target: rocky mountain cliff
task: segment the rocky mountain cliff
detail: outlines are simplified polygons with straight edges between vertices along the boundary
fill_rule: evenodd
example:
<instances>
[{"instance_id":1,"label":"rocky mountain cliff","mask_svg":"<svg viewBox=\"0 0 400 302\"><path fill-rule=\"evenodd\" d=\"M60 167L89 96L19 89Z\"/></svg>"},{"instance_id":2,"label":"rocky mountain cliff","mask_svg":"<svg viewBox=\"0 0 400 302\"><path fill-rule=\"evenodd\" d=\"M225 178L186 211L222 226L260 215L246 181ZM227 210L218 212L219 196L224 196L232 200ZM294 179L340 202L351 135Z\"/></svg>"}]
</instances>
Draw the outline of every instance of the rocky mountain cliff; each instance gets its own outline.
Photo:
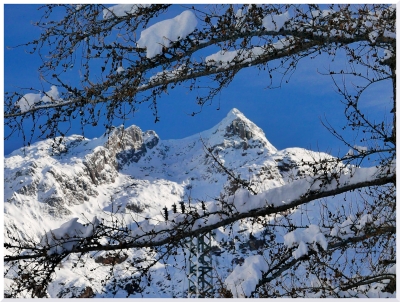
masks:
<instances>
[{"instance_id":1,"label":"rocky mountain cliff","mask_svg":"<svg viewBox=\"0 0 400 302\"><path fill-rule=\"evenodd\" d=\"M228 169L243 179L250 181L255 192L283 185L308 173L304 163L331 157L327 154L313 152L298 148L292 148L279 151L267 140L263 131L236 109L232 109L220 123L208 130L183 139L175 140L161 140L153 130L143 131L137 126L115 128L110 135L95 139L88 139L75 135L66 138L59 150L54 150L50 139L13 152L4 160L4 171L5 229L17 233L24 239L40 240L45 231L57 228L63 223L76 217L82 220L106 216L112 212L131 213L139 220L149 218L162 220L160 209L166 206L170 209L173 203L212 200L231 188L228 175L214 160L213 155ZM49 297L77 297L85 293L97 297L118 296L109 294L102 284L80 271L69 272L67 264L49 289ZM147 297L169 297L182 295L185 289L176 287L160 275L152 281ZM101 253L95 259L107 267L107 253ZM133 251L129 251L121 263L134 257ZM177 273L175 280L182 280L186 277L182 271ZM240 236L248 237L250 231L242 231ZM126 296L127 289L121 288L121 296ZM130 296L136 296L133 289ZM221 229L220 237L225 237ZM234 257L237 263L241 258Z\"/></svg>"}]
</instances>

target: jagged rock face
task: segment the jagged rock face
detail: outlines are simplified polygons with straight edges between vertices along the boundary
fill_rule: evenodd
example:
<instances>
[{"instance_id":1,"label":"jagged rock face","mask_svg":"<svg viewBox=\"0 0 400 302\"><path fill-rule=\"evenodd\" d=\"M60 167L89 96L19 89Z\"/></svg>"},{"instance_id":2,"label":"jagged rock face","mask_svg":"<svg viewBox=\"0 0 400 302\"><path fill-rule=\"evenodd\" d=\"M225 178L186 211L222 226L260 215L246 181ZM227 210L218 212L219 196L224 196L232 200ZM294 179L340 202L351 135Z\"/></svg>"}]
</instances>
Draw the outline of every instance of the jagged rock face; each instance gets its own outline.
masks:
<instances>
[{"instance_id":1,"label":"jagged rock face","mask_svg":"<svg viewBox=\"0 0 400 302\"><path fill-rule=\"evenodd\" d=\"M261 129L251 121L244 116L238 109L232 109L224 119L217 125L208 131L203 132L202 136L211 138L206 143L213 149L228 149L230 148L246 150L250 148L254 149L258 148L263 149L268 153L273 153L277 151L275 147L266 139L265 134L262 129Z\"/></svg>"},{"instance_id":2,"label":"jagged rock face","mask_svg":"<svg viewBox=\"0 0 400 302\"><path fill-rule=\"evenodd\" d=\"M143 145L143 133L141 129L136 126L132 126L125 129L123 126L117 128L111 133L109 138L105 146L109 150L111 158L115 158L117 154L122 151L132 149L136 150L141 148Z\"/></svg>"},{"instance_id":3,"label":"jagged rock face","mask_svg":"<svg viewBox=\"0 0 400 302\"><path fill-rule=\"evenodd\" d=\"M277 164L276 166L282 176L285 177L287 182L290 182L297 179L305 177L307 175L313 175L319 171L329 170L333 170L340 167L344 167L342 163L337 162L333 157L325 153L309 151L304 149L298 148L288 148L278 152L274 155L274 159Z\"/></svg>"},{"instance_id":4,"label":"jagged rock face","mask_svg":"<svg viewBox=\"0 0 400 302\"><path fill-rule=\"evenodd\" d=\"M38 176L39 169L37 169L37 164L33 162L28 165L16 171L7 177L5 177L5 183L14 183L13 189L16 193L29 196L33 196L37 194L38 186L40 180ZM10 201L14 196L6 196L5 201Z\"/></svg>"},{"instance_id":5,"label":"jagged rock face","mask_svg":"<svg viewBox=\"0 0 400 302\"><path fill-rule=\"evenodd\" d=\"M92 154L87 155L83 163L86 167L92 181L96 185L104 183L109 183L114 182L117 175L116 166L117 168L116 159L110 154L110 150L103 147L97 147Z\"/></svg>"},{"instance_id":6,"label":"jagged rock face","mask_svg":"<svg viewBox=\"0 0 400 302\"><path fill-rule=\"evenodd\" d=\"M115 129L110 135L104 147L99 146L90 154L85 157L85 161L83 163L86 167L92 181L96 185L107 183L113 183L118 175L117 169L118 170L127 163L138 162L142 156L146 154L147 150L155 147L159 141L159 137L153 130L149 130L143 133L139 127L135 126L131 126L126 129L122 126Z\"/></svg>"},{"instance_id":7,"label":"jagged rock face","mask_svg":"<svg viewBox=\"0 0 400 302\"><path fill-rule=\"evenodd\" d=\"M226 136L229 137L233 135L235 135L239 136L243 140L247 139L251 139L253 136L253 134L249 128L244 121L239 118L236 118L236 119L232 121L231 125L228 126L226 130Z\"/></svg>"},{"instance_id":8,"label":"jagged rock face","mask_svg":"<svg viewBox=\"0 0 400 302\"><path fill-rule=\"evenodd\" d=\"M45 208L48 214L54 217L62 217L71 213L68 209L69 206L78 205L88 201L90 197L95 197L99 195L95 187L102 184L114 183L118 175L118 168L128 162L137 162L146 151L156 146L160 140L154 131L146 131L144 134L139 127L133 126L126 129L122 127L118 128L112 133L104 146L101 145L96 147L82 158L72 171L68 166L64 172L64 165L48 168L45 160L39 166L33 161L8 175L5 183L14 183L13 187L5 197L7 202L15 203L19 203L19 196L33 197L47 206ZM76 146L85 144L84 140L73 139L69 145Z\"/></svg>"},{"instance_id":9,"label":"jagged rock face","mask_svg":"<svg viewBox=\"0 0 400 302\"><path fill-rule=\"evenodd\" d=\"M88 201L91 196L95 197L99 194L93 187L93 185L86 175L89 173L78 173L72 176L65 173L58 169L52 167L45 172L41 181L39 175L43 173L42 169L37 169L30 182L26 182L26 184L16 191L17 194L36 198L41 202L48 205L47 210L48 214L54 217L61 217L72 213L65 207L81 204L86 201ZM11 198L6 201L10 202L16 202L16 195L14 194ZM19 175L20 171L15 174Z\"/></svg>"},{"instance_id":10,"label":"jagged rock face","mask_svg":"<svg viewBox=\"0 0 400 302\"><path fill-rule=\"evenodd\" d=\"M116 154L116 158L118 163L118 169L120 169L127 164L134 162L136 162L135 163L139 161L141 157L145 155L147 150L146 149L145 145L144 144L139 148L141 149L132 149L124 150Z\"/></svg>"},{"instance_id":11,"label":"jagged rock face","mask_svg":"<svg viewBox=\"0 0 400 302\"><path fill-rule=\"evenodd\" d=\"M109 151L111 158L115 159L114 166L118 169L127 164L133 162L138 162L142 156L146 154L147 149L152 149L157 145L159 141L159 137L153 130L149 130L143 133L141 129L136 126L132 126L125 129L121 125L121 127L115 129L109 138L105 146Z\"/></svg>"},{"instance_id":12,"label":"jagged rock face","mask_svg":"<svg viewBox=\"0 0 400 302\"><path fill-rule=\"evenodd\" d=\"M106 164L108 160L106 154L108 151L104 149L95 150L95 152L87 156L85 161L77 165L75 169L68 169L64 170L62 166L48 166L42 162L39 167L35 162L32 162L25 167L17 170L6 179L7 183L19 184L14 186L14 190L9 190L5 196L6 201L15 204L20 204L20 198L34 198L44 205L43 210L53 217L61 217L71 214L67 207L81 204L89 200L90 197L95 197L99 194L93 186L99 183L111 182L116 177L117 173L113 167Z\"/></svg>"},{"instance_id":13,"label":"jagged rock face","mask_svg":"<svg viewBox=\"0 0 400 302\"><path fill-rule=\"evenodd\" d=\"M151 149L155 147L159 142L159 138L155 131L151 130L148 130L143 133L143 137L144 145L147 147L145 148Z\"/></svg>"},{"instance_id":14,"label":"jagged rock face","mask_svg":"<svg viewBox=\"0 0 400 302\"><path fill-rule=\"evenodd\" d=\"M74 205L81 204L89 199L90 195L94 197L98 195L98 193L93 187L93 186L86 175L82 173L77 173L72 177L53 168L49 169L40 185L41 196L44 196L43 202L50 204L50 200L56 200L60 199L62 203L66 203L68 205ZM50 190L54 193L49 194Z\"/></svg>"}]
</instances>

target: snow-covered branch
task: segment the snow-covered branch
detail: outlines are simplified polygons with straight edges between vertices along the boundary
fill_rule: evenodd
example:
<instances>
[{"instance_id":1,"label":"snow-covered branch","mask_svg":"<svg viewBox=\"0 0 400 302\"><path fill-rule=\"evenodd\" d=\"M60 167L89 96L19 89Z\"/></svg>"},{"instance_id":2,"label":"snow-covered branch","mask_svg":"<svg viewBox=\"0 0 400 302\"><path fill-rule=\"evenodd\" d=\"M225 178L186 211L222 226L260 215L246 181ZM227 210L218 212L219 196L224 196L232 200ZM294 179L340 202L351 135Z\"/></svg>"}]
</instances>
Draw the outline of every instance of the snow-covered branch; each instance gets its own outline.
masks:
<instances>
[{"instance_id":1,"label":"snow-covered branch","mask_svg":"<svg viewBox=\"0 0 400 302\"><path fill-rule=\"evenodd\" d=\"M188 10L174 18L161 21L142 31L141 37L137 42L139 48L117 44L106 46L92 46L100 53L108 51L115 62L109 70L106 80L94 84L89 78L89 72L84 78L85 86L83 90L66 83L58 74L53 74L60 87L67 90L63 101L51 104L29 103L27 108L24 104L17 112L13 102L8 106L4 115L7 120L20 116L25 116L33 112L51 110L59 108L70 109L82 108L89 104L124 102L135 99L146 91L151 91L153 96L159 95L168 88L179 83L217 75L225 77L227 72L236 71L230 77L243 68L262 65L281 58L292 58L292 64L288 68L293 68L298 59L336 47L340 47L359 42L370 43L371 33L375 32L373 40L374 45L392 45L395 40L390 28L390 20L391 9L384 13L380 11L374 19L365 12L342 8L335 11L316 10L310 15L303 13L300 7L293 6L293 12L284 11L280 14L271 14L268 6L253 11L249 8L247 14L239 13L246 21L246 27L231 26L226 27L224 23L215 25L206 22L196 29L198 21L193 13ZM131 17L148 13L150 17L168 7L146 6L117 6L107 9L101 7L106 23L114 21L113 26L124 22ZM195 55L213 46L228 44L230 48L222 49L218 53L210 54L204 59ZM78 11L73 10L75 16L89 9L86 5ZM348 18L352 15L347 27L341 25L344 17ZM54 67L59 64L56 53L51 59L56 61L49 65ZM381 22L385 29L381 33L375 29ZM256 44L250 41L257 36L261 42ZM90 52L87 59L98 60ZM79 43L85 43L85 39L79 36ZM146 50L147 58L141 55L143 49ZM175 25L182 29L182 33L174 29ZM139 58L130 57L132 53L137 53ZM82 36L87 37L87 33L82 31ZM60 39L64 42L64 37L60 34ZM116 55L120 50L124 55ZM48 38L46 33L42 39ZM130 37L127 41L135 41ZM114 92L109 90L115 86ZM71 39L69 32L67 38ZM359 22L364 22L361 27ZM220 15L221 20L225 17Z\"/></svg>"},{"instance_id":2,"label":"snow-covered branch","mask_svg":"<svg viewBox=\"0 0 400 302\"><path fill-rule=\"evenodd\" d=\"M280 256L278 262L268 264L266 260L260 256L255 256L257 260L257 264L255 268L253 274L247 275L250 270L246 267L252 264L253 258L248 258L242 266L238 266L229 276L225 281L227 288L229 288L235 297L250 297L255 293L257 289L281 276L286 272L305 260L309 260L313 257L319 257L319 249L311 249L297 258L289 248L285 254ZM326 242L326 246L319 245L323 251L322 253L331 253L338 249L343 249L363 241L370 238L377 237L387 234L396 234L396 227L380 227L360 236L353 236L343 240L338 241L330 239L330 242ZM368 276L361 281L350 285L346 284L341 286L340 290L344 291L364 284L370 284L378 281L376 276L372 277ZM385 274L381 279L388 279L393 278L393 274ZM318 237L313 239L318 241Z\"/></svg>"}]
</instances>

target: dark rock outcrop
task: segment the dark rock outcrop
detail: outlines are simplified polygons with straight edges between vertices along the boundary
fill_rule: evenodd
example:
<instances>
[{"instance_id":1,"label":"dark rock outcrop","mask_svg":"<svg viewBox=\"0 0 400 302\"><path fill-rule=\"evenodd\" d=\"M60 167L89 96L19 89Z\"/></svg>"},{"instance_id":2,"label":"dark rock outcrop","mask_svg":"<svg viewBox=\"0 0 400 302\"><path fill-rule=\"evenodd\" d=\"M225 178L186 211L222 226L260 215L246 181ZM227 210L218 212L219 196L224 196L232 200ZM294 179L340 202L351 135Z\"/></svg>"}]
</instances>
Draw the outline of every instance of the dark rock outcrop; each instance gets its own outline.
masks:
<instances>
[{"instance_id":1,"label":"dark rock outcrop","mask_svg":"<svg viewBox=\"0 0 400 302\"><path fill-rule=\"evenodd\" d=\"M110 135L108 140L105 146L109 151L111 158L116 158L116 155L121 152L127 150L138 150L142 148L143 144L143 133L141 129L136 126L132 126L125 129L122 125L119 127L114 129L114 131Z\"/></svg>"},{"instance_id":2,"label":"dark rock outcrop","mask_svg":"<svg viewBox=\"0 0 400 302\"><path fill-rule=\"evenodd\" d=\"M253 134L249 129L245 122L238 118L234 120L233 120L231 124L231 125L228 126L226 130L226 136L229 137L235 135L239 136L242 139L251 139L253 136Z\"/></svg>"},{"instance_id":3,"label":"dark rock outcrop","mask_svg":"<svg viewBox=\"0 0 400 302\"><path fill-rule=\"evenodd\" d=\"M91 298L95 295L93 290L90 286L86 286L85 288L73 286L69 287L63 287L61 291L57 293L57 297L60 298ZM60 283L60 285L65 285L62 283Z\"/></svg>"},{"instance_id":4,"label":"dark rock outcrop","mask_svg":"<svg viewBox=\"0 0 400 302\"><path fill-rule=\"evenodd\" d=\"M97 263L100 263L104 265L112 265L119 264L123 262L127 259L128 255L124 254L108 254L108 253L104 256L100 256L95 259L96 264Z\"/></svg>"},{"instance_id":5,"label":"dark rock outcrop","mask_svg":"<svg viewBox=\"0 0 400 302\"><path fill-rule=\"evenodd\" d=\"M133 280L134 281L132 281L128 283L124 286L124 290L130 295L140 291L140 287L138 283L139 282L137 282Z\"/></svg>"},{"instance_id":6,"label":"dark rock outcrop","mask_svg":"<svg viewBox=\"0 0 400 302\"><path fill-rule=\"evenodd\" d=\"M54 216L54 214L66 215L71 212L65 208L65 205L77 205L89 200L89 196L95 197L99 194L93 187L93 185L88 177L83 173L78 173L72 176L64 173L54 168L50 168L45 175L45 179L38 185L39 199L54 209L49 209L49 213Z\"/></svg>"},{"instance_id":7,"label":"dark rock outcrop","mask_svg":"<svg viewBox=\"0 0 400 302\"><path fill-rule=\"evenodd\" d=\"M79 298L90 298L94 296L94 293L92 288L88 286L87 286L82 293L78 296L76 297Z\"/></svg>"},{"instance_id":8,"label":"dark rock outcrop","mask_svg":"<svg viewBox=\"0 0 400 302\"><path fill-rule=\"evenodd\" d=\"M104 183L109 183L114 182L118 174L116 170L117 165L115 158L112 154L112 152L107 149L103 147L97 147L92 154L86 156L85 160L83 163L87 169L87 171L93 183L96 185Z\"/></svg>"},{"instance_id":9,"label":"dark rock outcrop","mask_svg":"<svg viewBox=\"0 0 400 302\"><path fill-rule=\"evenodd\" d=\"M146 148L151 149L155 147L159 142L159 138L155 131L151 130L150 130L143 132L143 140L146 147Z\"/></svg>"},{"instance_id":10,"label":"dark rock outcrop","mask_svg":"<svg viewBox=\"0 0 400 302\"><path fill-rule=\"evenodd\" d=\"M157 145L159 141L159 138L155 132L151 130L147 131L143 133L139 127L135 126L131 126L125 129L122 125L121 127L117 128L111 133L109 138L105 146L109 151L109 156L116 161L114 161L114 168L119 169L123 166L132 162L138 162L142 156L146 155L147 149L151 149Z\"/></svg>"}]
</instances>

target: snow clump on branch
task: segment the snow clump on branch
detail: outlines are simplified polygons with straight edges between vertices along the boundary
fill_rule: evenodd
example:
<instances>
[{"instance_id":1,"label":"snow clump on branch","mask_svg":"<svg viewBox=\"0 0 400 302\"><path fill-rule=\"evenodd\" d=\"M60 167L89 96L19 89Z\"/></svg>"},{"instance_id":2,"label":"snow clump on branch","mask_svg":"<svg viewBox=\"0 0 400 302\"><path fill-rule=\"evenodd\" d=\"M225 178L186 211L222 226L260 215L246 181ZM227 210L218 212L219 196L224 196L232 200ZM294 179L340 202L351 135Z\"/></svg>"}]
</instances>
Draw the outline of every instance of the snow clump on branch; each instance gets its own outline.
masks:
<instances>
[{"instance_id":1,"label":"snow clump on branch","mask_svg":"<svg viewBox=\"0 0 400 302\"><path fill-rule=\"evenodd\" d=\"M159 54L161 55L163 47L170 48L171 43L185 38L194 31L197 25L197 21L196 17L193 12L186 10L179 15L174 18L162 21L159 22L142 31L140 39L137 42L137 46L141 48L146 48L147 52L146 53L147 58L152 58Z\"/></svg>"},{"instance_id":2,"label":"snow clump on branch","mask_svg":"<svg viewBox=\"0 0 400 302\"><path fill-rule=\"evenodd\" d=\"M225 283L226 287L230 290L234 298L242 297L249 297L256 287L259 281L262 277L262 272L268 272L269 266L262 255L258 255L247 257L242 265L237 265L230 275L226 278Z\"/></svg>"},{"instance_id":3,"label":"snow clump on branch","mask_svg":"<svg viewBox=\"0 0 400 302\"><path fill-rule=\"evenodd\" d=\"M54 254L59 254L66 250L71 251L79 242L82 238L86 238L92 236L96 228L100 223L100 222L95 215L92 221L88 225L84 225L78 222L78 218L74 218L67 222L63 224L58 228L48 232L42 237L41 241L41 245L51 247L48 252L49 255Z\"/></svg>"},{"instance_id":4,"label":"snow clump on branch","mask_svg":"<svg viewBox=\"0 0 400 302\"><path fill-rule=\"evenodd\" d=\"M49 103L58 101L62 101L62 100L59 95L59 92L56 86L51 86L51 89L42 97L40 93L39 94L31 93L26 94L18 100L15 104L15 106L20 107L21 112L25 112L29 110L34 108L36 103L37 104L42 102L45 103Z\"/></svg>"},{"instance_id":5,"label":"snow clump on branch","mask_svg":"<svg viewBox=\"0 0 400 302\"><path fill-rule=\"evenodd\" d=\"M283 28L286 22L289 21L290 17L289 11L284 13L279 15L268 15L262 20L263 28L264 26L267 31L278 31L282 28Z\"/></svg>"},{"instance_id":6,"label":"snow clump on branch","mask_svg":"<svg viewBox=\"0 0 400 302\"><path fill-rule=\"evenodd\" d=\"M298 246L296 250L294 250L292 254L295 259L297 259L308 253L309 248L310 244L314 251L318 252L318 248L317 243L322 249L326 250L328 245L327 241L325 237L321 232L319 226L311 224L305 229L297 229L291 232L287 233L284 237L284 244L290 248L296 246Z\"/></svg>"}]
</instances>

